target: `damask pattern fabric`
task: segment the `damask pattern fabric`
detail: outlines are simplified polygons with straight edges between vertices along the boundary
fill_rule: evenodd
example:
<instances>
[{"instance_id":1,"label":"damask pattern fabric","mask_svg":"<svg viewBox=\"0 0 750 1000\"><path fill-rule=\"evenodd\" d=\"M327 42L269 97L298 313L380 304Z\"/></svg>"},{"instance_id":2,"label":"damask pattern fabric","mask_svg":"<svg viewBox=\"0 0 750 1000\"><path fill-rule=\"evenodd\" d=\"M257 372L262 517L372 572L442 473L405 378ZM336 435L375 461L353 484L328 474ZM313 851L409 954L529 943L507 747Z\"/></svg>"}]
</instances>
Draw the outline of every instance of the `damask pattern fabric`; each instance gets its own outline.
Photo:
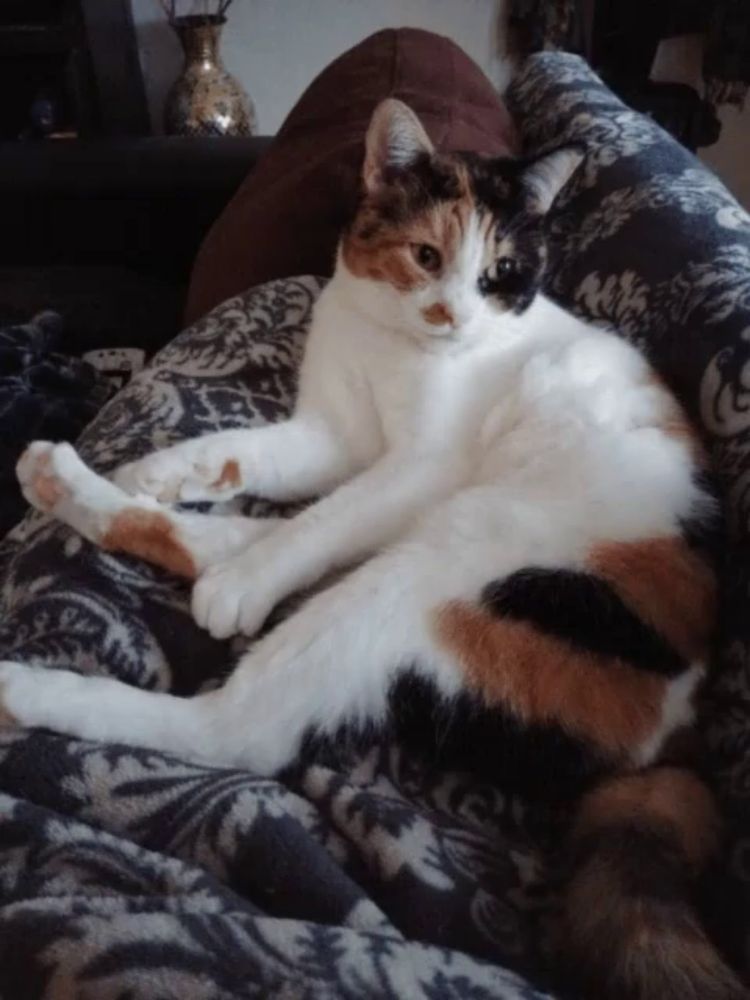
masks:
<instances>
[{"instance_id":1,"label":"damask pattern fabric","mask_svg":"<svg viewBox=\"0 0 750 1000\"><path fill-rule=\"evenodd\" d=\"M459 773L436 773L394 745L298 765L278 780L258 779L243 771L196 766L167 756L118 746L89 744L50 734L5 731L0 737L0 998L46 1000L56 997L206 1000L235 997L539 1000L545 994L535 948L549 896L539 860L556 835L556 818ZM627 110L576 57L544 53L531 59L511 94L531 151L576 141L587 145L587 162L554 216L550 293L582 314L615 327L645 350L706 429L729 498L734 542L727 570L719 681L707 704L707 720L735 838L721 883L727 943L743 949L750 925L746 731L750 731L750 617L747 613L750 569L750 220L716 179L647 119ZM139 562L96 551L67 530L33 513L0 546L0 656L119 676L135 684L187 693L218 682L243 643L217 643L191 623L185 586ZM153 449L208 430L280 419L289 409L310 310L321 283L312 277L273 282L230 300L175 340L99 416L79 442L86 460L104 472ZM249 498L247 512L272 513L272 506Z\"/></svg>"}]
</instances>

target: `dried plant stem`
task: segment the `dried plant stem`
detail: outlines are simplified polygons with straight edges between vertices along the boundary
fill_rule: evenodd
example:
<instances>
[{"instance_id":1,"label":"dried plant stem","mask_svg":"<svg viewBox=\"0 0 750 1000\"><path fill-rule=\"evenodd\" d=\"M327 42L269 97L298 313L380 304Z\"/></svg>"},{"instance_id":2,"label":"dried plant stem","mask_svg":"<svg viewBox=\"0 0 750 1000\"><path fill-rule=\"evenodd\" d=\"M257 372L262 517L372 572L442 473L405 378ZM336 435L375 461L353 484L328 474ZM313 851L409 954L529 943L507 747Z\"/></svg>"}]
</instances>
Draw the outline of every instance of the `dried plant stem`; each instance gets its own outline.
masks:
<instances>
[{"instance_id":1,"label":"dried plant stem","mask_svg":"<svg viewBox=\"0 0 750 1000\"><path fill-rule=\"evenodd\" d=\"M175 18L175 0L160 0L160 4L162 7L169 22L173 22Z\"/></svg>"}]
</instances>

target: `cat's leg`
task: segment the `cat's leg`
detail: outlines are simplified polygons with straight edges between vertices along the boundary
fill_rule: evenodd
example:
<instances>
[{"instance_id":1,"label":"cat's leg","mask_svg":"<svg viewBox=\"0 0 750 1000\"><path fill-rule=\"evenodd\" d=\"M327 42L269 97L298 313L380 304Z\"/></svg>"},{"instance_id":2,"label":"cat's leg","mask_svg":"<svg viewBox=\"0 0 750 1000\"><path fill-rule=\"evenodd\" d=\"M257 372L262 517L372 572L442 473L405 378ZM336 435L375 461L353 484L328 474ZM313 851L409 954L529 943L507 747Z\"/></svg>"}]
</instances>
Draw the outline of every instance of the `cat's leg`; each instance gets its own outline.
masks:
<instances>
[{"instance_id":1,"label":"cat's leg","mask_svg":"<svg viewBox=\"0 0 750 1000\"><path fill-rule=\"evenodd\" d=\"M82 738L122 742L222 764L245 766L260 774L271 774L292 761L307 733L332 734L346 723L377 725L386 720L389 693L400 669L412 667L430 677L447 698L461 687L460 670L447 654L442 653L433 636L435 608L454 595L477 592L489 569L489 546L447 545L443 554L418 543L410 543L375 558L336 585L314 597L248 652L222 689L187 699L137 689L117 681L7 663L0 665L0 715L23 726L48 728Z\"/></svg>"},{"instance_id":2,"label":"cat's leg","mask_svg":"<svg viewBox=\"0 0 750 1000\"><path fill-rule=\"evenodd\" d=\"M178 512L163 506L149 496L131 496L86 466L71 445L35 442L24 453L17 466L17 473L24 495L31 505L67 524L94 544L106 550L137 556L179 575L193 579L209 567L239 553L283 522L277 518L263 519Z\"/></svg>"},{"instance_id":3,"label":"cat's leg","mask_svg":"<svg viewBox=\"0 0 750 1000\"><path fill-rule=\"evenodd\" d=\"M423 456L391 454L279 527L278 531L251 545L246 551L214 567L199 580L193 592L193 612L197 622L218 639L240 633L254 635L275 605L290 594L314 584L332 571L352 565L400 537L419 516L456 490L466 476L462 456L444 453Z\"/></svg>"},{"instance_id":4,"label":"cat's leg","mask_svg":"<svg viewBox=\"0 0 750 1000\"><path fill-rule=\"evenodd\" d=\"M114 482L129 493L150 495L163 502L217 500L225 500L244 492L279 501L304 499L327 491L352 473L354 459L323 419L314 414L300 414L287 421L255 428L226 430L188 440L121 467L114 475Z\"/></svg>"},{"instance_id":5,"label":"cat's leg","mask_svg":"<svg viewBox=\"0 0 750 1000\"><path fill-rule=\"evenodd\" d=\"M373 729L410 706L399 701L427 682L435 720L449 721L460 697L471 695L469 714L489 712L488 723L494 726L498 708L530 726L556 726L593 749L597 759L642 766L654 760L670 736L693 719L692 697L702 672L701 663L680 657L607 591L600 592L591 573L575 568L580 542L551 523L547 511L502 496L501 489L478 488L453 497L406 538L312 599L249 650L223 688L188 700L145 691L111 680L9 664L0 665L0 713L24 726L41 726L81 737L119 741L271 774L292 761L307 736L334 736L343 727ZM705 585L700 572L682 588L677 608L687 613ZM622 638L628 653L611 644L610 630ZM664 621L675 622L673 606ZM407 694L396 681L406 679Z\"/></svg>"}]
</instances>

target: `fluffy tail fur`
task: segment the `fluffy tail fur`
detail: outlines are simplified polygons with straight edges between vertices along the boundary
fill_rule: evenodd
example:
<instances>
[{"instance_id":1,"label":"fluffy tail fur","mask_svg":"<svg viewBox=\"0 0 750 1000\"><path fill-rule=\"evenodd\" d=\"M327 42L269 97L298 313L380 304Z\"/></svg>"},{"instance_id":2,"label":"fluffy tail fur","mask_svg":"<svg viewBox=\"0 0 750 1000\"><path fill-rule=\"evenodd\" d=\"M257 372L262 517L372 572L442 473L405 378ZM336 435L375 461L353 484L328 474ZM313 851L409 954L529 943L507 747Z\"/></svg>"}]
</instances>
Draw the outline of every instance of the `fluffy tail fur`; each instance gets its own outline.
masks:
<instances>
[{"instance_id":1,"label":"fluffy tail fur","mask_svg":"<svg viewBox=\"0 0 750 1000\"><path fill-rule=\"evenodd\" d=\"M586 997L613 1000L738 1000L750 996L710 942L691 906L692 880L715 852L720 841L720 823L712 794L691 772L673 767L660 767L638 774L614 778L599 786L582 799L572 833L572 872L563 903L560 949L566 965Z\"/></svg>"}]
</instances>

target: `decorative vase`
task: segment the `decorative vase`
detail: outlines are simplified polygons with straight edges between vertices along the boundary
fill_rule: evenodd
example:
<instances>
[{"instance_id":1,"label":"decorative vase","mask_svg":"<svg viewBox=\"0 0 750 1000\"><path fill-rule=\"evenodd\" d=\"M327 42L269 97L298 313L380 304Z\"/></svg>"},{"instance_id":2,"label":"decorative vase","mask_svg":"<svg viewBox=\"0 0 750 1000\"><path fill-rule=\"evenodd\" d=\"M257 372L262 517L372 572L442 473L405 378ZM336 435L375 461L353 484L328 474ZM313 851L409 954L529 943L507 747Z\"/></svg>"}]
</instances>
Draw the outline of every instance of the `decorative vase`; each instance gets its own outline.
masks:
<instances>
[{"instance_id":1,"label":"decorative vase","mask_svg":"<svg viewBox=\"0 0 750 1000\"><path fill-rule=\"evenodd\" d=\"M169 134L200 136L249 135L255 133L256 121L254 105L238 81L224 68L219 52L222 30L226 19L219 15L192 15L175 18L171 23L181 42L185 55L185 61L181 74L170 89L166 101L164 119L165 131Z\"/></svg>"}]
</instances>

